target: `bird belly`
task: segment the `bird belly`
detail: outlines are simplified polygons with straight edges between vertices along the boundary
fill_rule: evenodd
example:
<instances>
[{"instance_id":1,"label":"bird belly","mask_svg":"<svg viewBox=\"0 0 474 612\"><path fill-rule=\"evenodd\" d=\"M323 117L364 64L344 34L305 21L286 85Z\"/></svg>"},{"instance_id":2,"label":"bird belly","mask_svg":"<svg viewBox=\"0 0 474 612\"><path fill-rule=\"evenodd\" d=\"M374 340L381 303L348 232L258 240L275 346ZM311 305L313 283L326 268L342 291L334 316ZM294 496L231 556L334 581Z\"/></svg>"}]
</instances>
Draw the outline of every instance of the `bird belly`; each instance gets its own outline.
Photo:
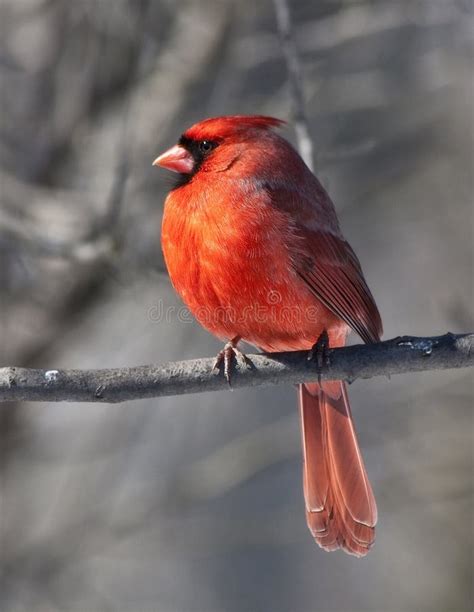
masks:
<instances>
[{"instance_id":1,"label":"bird belly","mask_svg":"<svg viewBox=\"0 0 474 612\"><path fill-rule=\"evenodd\" d=\"M179 233L179 238L164 225L162 236L163 249L169 274L174 287L189 309L201 325L216 336L225 341L238 337L266 351L276 351L310 349L324 330L328 330L331 346L343 345L348 327L321 303L308 289L293 270L288 252L284 245L273 240L268 244L260 237L257 241L248 240L246 244L232 244L231 240L220 240L201 235L199 231L191 231L183 226Z\"/></svg>"}]
</instances>

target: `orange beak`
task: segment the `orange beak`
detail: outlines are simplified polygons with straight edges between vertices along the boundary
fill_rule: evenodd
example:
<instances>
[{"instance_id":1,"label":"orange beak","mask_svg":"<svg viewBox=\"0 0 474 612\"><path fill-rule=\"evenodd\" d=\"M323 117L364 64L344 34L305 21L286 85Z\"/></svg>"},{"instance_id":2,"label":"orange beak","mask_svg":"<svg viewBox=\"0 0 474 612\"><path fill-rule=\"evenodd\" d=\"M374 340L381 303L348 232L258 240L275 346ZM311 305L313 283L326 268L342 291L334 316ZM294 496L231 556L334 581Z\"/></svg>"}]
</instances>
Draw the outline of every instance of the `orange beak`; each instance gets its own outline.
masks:
<instances>
[{"instance_id":1,"label":"orange beak","mask_svg":"<svg viewBox=\"0 0 474 612\"><path fill-rule=\"evenodd\" d=\"M184 174L191 174L195 166L195 162L190 152L180 145L175 145L164 153L155 159L153 163L154 166L160 166L169 170Z\"/></svg>"}]
</instances>

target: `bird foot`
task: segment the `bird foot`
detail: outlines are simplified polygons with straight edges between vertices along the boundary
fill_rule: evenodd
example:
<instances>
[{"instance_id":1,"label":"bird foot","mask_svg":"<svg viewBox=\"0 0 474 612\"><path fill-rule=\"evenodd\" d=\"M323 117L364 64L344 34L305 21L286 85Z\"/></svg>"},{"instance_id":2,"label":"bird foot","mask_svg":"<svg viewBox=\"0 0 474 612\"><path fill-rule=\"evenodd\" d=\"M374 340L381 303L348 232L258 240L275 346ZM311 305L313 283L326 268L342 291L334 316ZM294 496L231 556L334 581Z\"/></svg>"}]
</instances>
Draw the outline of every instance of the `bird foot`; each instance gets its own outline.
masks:
<instances>
[{"instance_id":1,"label":"bird foot","mask_svg":"<svg viewBox=\"0 0 474 612\"><path fill-rule=\"evenodd\" d=\"M224 376L230 388L232 389L231 380L231 376L234 359L244 365L247 365L249 361L245 354L240 351L236 346L238 341L233 340L226 343L224 347L218 354L213 365L213 369L220 369L222 365Z\"/></svg>"},{"instance_id":2,"label":"bird foot","mask_svg":"<svg viewBox=\"0 0 474 612\"><path fill-rule=\"evenodd\" d=\"M321 375L323 366L330 366L329 341L328 333L325 329L319 337L317 341L313 346L308 352L307 360L316 362L318 373L318 382L321 383Z\"/></svg>"}]
</instances>

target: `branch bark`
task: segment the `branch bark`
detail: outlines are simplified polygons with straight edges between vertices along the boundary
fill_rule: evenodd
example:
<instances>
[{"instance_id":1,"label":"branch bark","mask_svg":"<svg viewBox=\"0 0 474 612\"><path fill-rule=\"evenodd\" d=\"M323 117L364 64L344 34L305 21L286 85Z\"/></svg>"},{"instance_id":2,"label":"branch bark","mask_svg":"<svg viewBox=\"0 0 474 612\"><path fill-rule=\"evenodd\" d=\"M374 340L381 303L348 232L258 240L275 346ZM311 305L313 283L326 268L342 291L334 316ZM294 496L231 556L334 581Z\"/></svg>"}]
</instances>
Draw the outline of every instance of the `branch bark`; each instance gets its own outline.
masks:
<instances>
[{"instance_id":1,"label":"branch bark","mask_svg":"<svg viewBox=\"0 0 474 612\"><path fill-rule=\"evenodd\" d=\"M51 370L10 367L0 368L0 401L64 401L116 403L130 400L222 390L229 388L222 374L213 369L214 359L207 358L165 364L112 369L86 370ZM322 380L344 380L351 382L358 378L367 378L420 371L448 369L474 366L474 333L457 335L449 333L442 336L425 338L406 336L370 345L359 345L328 350L329 363L322 367L320 374ZM284 384L294 384L319 379L315 361L308 361L306 351L249 355L247 364L235 363L231 385L236 388Z\"/></svg>"}]
</instances>

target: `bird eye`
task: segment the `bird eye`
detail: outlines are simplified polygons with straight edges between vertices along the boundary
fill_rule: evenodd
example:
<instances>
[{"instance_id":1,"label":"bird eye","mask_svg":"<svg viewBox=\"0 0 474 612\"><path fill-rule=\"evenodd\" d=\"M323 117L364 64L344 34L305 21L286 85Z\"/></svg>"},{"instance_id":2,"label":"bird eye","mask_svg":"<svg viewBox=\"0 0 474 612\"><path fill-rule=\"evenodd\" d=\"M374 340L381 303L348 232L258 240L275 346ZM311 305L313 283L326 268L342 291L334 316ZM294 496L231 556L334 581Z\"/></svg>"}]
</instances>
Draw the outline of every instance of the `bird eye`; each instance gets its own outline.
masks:
<instances>
[{"instance_id":1,"label":"bird eye","mask_svg":"<svg viewBox=\"0 0 474 612\"><path fill-rule=\"evenodd\" d=\"M212 142L207 140L204 140L199 143L199 148L202 153L206 153L210 152L214 147L216 145Z\"/></svg>"}]
</instances>

